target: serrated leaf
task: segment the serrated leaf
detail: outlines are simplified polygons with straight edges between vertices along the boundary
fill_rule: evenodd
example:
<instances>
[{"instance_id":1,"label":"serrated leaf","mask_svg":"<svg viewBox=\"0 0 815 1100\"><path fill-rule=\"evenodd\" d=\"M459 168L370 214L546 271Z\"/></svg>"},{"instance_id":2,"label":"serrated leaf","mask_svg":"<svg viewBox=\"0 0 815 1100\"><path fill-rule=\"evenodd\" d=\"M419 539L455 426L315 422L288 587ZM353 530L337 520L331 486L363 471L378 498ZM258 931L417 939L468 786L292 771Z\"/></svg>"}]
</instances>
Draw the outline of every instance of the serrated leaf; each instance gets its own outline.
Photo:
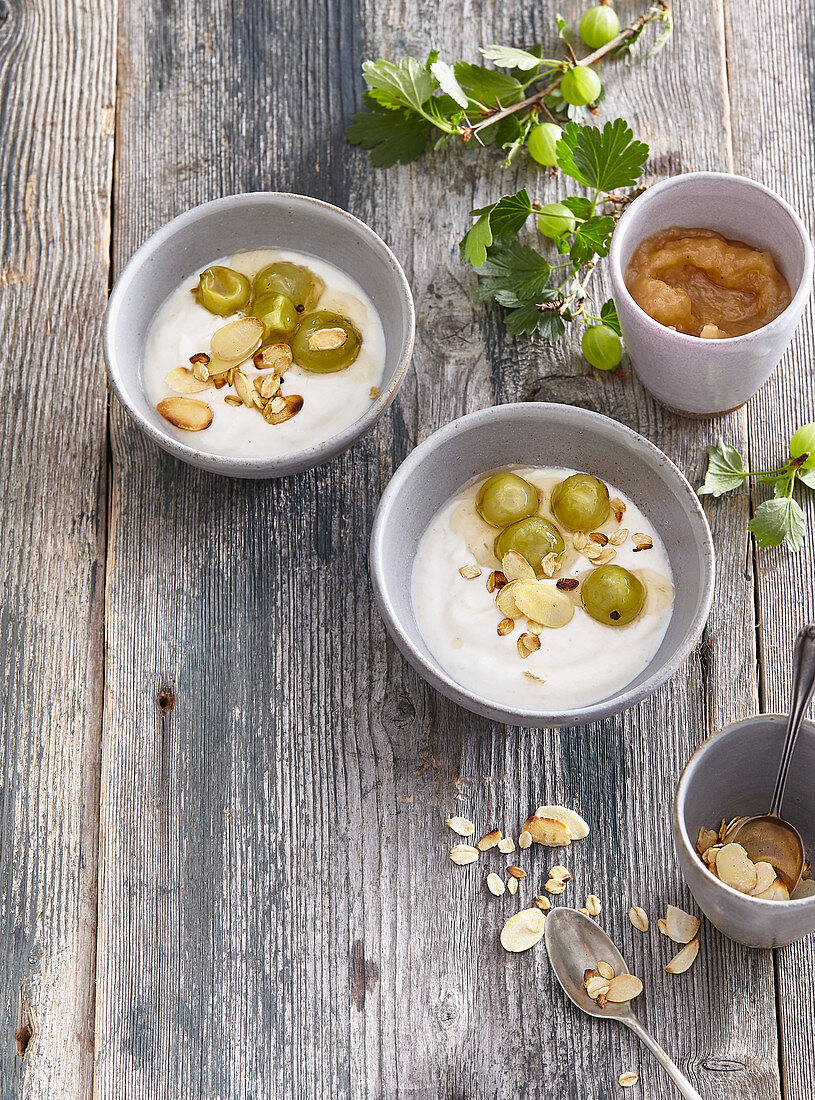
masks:
<instances>
[{"instance_id":1,"label":"serrated leaf","mask_svg":"<svg viewBox=\"0 0 815 1100\"><path fill-rule=\"evenodd\" d=\"M741 456L737 449L720 438L717 444L708 448L708 467L703 485L698 490L699 496L708 494L718 497L739 487L747 476Z\"/></svg>"},{"instance_id":2,"label":"serrated leaf","mask_svg":"<svg viewBox=\"0 0 815 1100\"><path fill-rule=\"evenodd\" d=\"M523 98L524 90L523 85L514 77L508 73L464 62L457 62L453 68L456 79L472 104L485 107L509 106L518 102Z\"/></svg>"},{"instance_id":3,"label":"serrated leaf","mask_svg":"<svg viewBox=\"0 0 815 1100\"><path fill-rule=\"evenodd\" d=\"M363 61L362 69L363 77L370 88L391 97L393 105L420 110L439 85L436 79L417 59L408 56L401 59L397 66L383 59Z\"/></svg>"},{"instance_id":4,"label":"serrated leaf","mask_svg":"<svg viewBox=\"0 0 815 1100\"><path fill-rule=\"evenodd\" d=\"M800 505L791 497L776 497L762 503L757 509L753 518L748 525L748 529L754 536L758 545L762 547L776 547L785 542L793 552L797 552L802 548L806 530L806 521Z\"/></svg>"},{"instance_id":5,"label":"serrated leaf","mask_svg":"<svg viewBox=\"0 0 815 1100\"><path fill-rule=\"evenodd\" d=\"M614 301L610 298L602 306L600 312L600 318L603 324L612 329L616 334L622 338L622 333Z\"/></svg>"},{"instance_id":6,"label":"serrated leaf","mask_svg":"<svg viewBox=\"0 0 815 1100\"><path fill-rule=\"evenodd\" d=\"M551 265L539 252L515 239L510 241L503 241L491 249L485 263L478 268L479 278L485 282L489 281L493 295L498 290L510 291L520 300L531 298L541 301L547 288L551 272Z\"/></svg>"},{"instance_id":7,"label":"serrated leaf","mask_svg":"<svg viewBox=\"0 0 815 1100\"><path fill-rule=\"evenodd\" d=\"M378 167L390 167L399 162L405 164L421 156L427 146L431 128L424 119L406 110L391 110L374 105L374 109L354 114L346 130L346 137L350 144L357 145L369 150L372 164Z\"/></svg>"},{"instance_id":8,"label":"serrated leaf","mask_svg":"<svg viewBox=\"0 0 815 1100\"><path fill-rule=\"evenodd\" d=\"M591 201L587 198L579 196L570 196L560 200L562 204L568 208L577 218L584 220L592 216L593 205Z\"/></svg>"},{"instance_id":9,"label":"serrated leaf","mask_svg":"<svg viewBox=\"0 0 815 1100\"><path fill-rule=\"evenodd\" d=\"M565 173L584 185L600 191L608 192L636 184L648 155L648 145L633 139L633 132L624 120L619 118L607 123L601 130L592 126L581 126L573 122L566 125L556 147L557 162Z\"/></svg>"},{"instance_id":10,"label":"serrated leaf","mask_svg":"<svg viewBox=\"0 0 815 1100\"><path fill-rule=\"evenodd\" d=\"M470 211L472 216L480 215L477 222L468 232L462 242L465 258L476 267L480 267L486 260L486 250L492 243L494 238L505 236L515 236L523 226L532 210L532 205L526 190L522 189L514 195L504 196L494 204Z\"/></svg>"},{"instance_id":11,"label":"serrated leaf","mask_svg":"<svg viewBox=\"0 0 815 1100\"><path fill-rule=\"evenodd\" d=\"M429 67L432 74L437 80L442 91L449 96L462 108L467 108L470 101L459 83L452 67L444 61L438 60L433 60Z\"/></svg>"},{"instance_id":12,"label":"serrated leaf","mask_svg":"<svg viewBox=\"0 0 815 1100\"><path fill-rule=\"evenodd\" d=\"M608 216L594 216L579 224L575 229L569 254L572 261L577 267L584 264L595 256L606 256L610 247L611 235L615 226L614 219Z\"/></svg>"},{"instance_id":13,"label":"serrated leaf","mask_svg":"<svg viewBox=\"0 0 815 1100\"><path fill-rule=\"evenodd\" d=\"M555 65L560 64L550 59L545 60L525 50L493 44L481 48L479 52L498 67L519 70L523 72L529 71L544 64Z\"/></svg>"}]
</instances>

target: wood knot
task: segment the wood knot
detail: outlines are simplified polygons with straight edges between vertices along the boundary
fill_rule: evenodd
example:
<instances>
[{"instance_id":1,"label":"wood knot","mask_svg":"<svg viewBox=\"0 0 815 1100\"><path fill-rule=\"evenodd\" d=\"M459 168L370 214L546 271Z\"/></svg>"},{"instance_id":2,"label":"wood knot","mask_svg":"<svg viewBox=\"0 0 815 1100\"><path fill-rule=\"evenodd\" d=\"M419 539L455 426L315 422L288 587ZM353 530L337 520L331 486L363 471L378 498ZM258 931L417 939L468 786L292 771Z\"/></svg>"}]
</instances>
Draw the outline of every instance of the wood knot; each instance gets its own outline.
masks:
<instances>
[{"instance_id":1,"label":"wood knot","mask_svg":"<svg viewBox=\"0 0 815 1100\"><path fill-rule=\"evenodd\" d=\"M459 1021L461 1014L461 1006L457 997L451 993L447 993L436 1009L436 1019L440 1027L444 1030L448 1030L454 1027Z\"/></svg>"},{"instance_id":2,"label":"wood knot","mask_svg":"<svg viewBox=\"0 0 815 1100\"><path fill-rule=\"evenodd\" d=\"M33 1037L33 1032L29 1024L25 1024L16 1031L14 1036L17 1053L22 1059L25 1055L28 1047Z\"/></svg>"},{"instance_id":3,"label":"wood knot","mask_svg":"<svg viewBox=\"0 0 815 1100\"><path fill-rule=\"evenodd\" d=\"M159 710L162 714L166 714L170 712L174 709L176 698L172 687L165 687L160 689L156 697L156 702Z\"/></svg>"},{"instance_id":4,"label":"wood knot","mask_svg":"<svg viewBox=\"0 0 815 1100\"><path fill-rule=\"evenodd\" d=\"M395 689L387 692L384 699L381 715L383 723L387 728L404 728L412 724L416 717L415 707L406 692L402 689Z\"/></svg>"},{"instance_id":5,"label":"wood knot","mask_svg":"<svg viewBox=\"0 0 815 1100\"><path fill-rule=\"evenodd\" d=\"M364 1009L367 992L371 991L377 984L380 972L377 964L371 960L365 958L363 940L356 940L353 945L350 958L350 991L353 1003L360 1012Z\"/></svg>"}]
</instances>

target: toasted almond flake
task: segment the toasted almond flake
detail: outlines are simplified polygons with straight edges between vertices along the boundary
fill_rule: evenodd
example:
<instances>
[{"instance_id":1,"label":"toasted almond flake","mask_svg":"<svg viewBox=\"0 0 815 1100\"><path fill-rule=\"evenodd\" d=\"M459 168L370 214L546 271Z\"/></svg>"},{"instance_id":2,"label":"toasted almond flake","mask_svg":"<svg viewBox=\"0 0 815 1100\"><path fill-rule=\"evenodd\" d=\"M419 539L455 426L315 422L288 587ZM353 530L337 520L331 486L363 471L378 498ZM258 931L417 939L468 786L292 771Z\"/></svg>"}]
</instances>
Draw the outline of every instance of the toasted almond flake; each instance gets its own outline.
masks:
<instances>
[{"instance_id":1,"label":"toasted almond flake","mask_svg":"<svg viewBox=\"0 0 815 1100\"><path fill-rule=\"evenodd\" d=\"M597 962L597 970L602 977L609 981L615 977L615 970L610 964L604 961Z\"/></svg>"},{"instance_id":2,"label":"toasted almond flake","mask_svg":"<svg viewBox=\"0 0 815 1100\"><path fill-rule=\"evenodd\" d=\"M550 901L543 895L536 895L533 900L536 906L543 911L549 910L551 907Z\"/></svg>"},{"instance_id":3,"label":"toasted almond flake","mask_svg":"<svg viewBox=\"0 0 815 1100\"><path fill-rule=\"evenodd\" d=\"M573 591L577 589L579 585L578 579L570 577L571 578L561 578L556 583L557 588L562 591Z\"/></svg>"},{"instance_id":4,"label":"toasted almond flake","mask_svg":"<svg viewBox=\"0 0 815 1100\"><path fill-rule=\"evenodd\" d=\"M347 342L348 334L345 329L338 327L331 327L317 330L308 336L308 344L311 351L330 351L342 347Z\"/></svg>"},{"instance_id":5,"label":"toasted almond flake","mask_svg":"<svg viewBox=\"0 0 815 1100\"><path fill-rule=\"evenodd\" d=\"M632 541L634 542L635 546L634 552L646 550L653 548L653 539L649 536L643 533L636 533L632 535Z\"/></svg>"},{"instance_id":6,"label":"toasted almond flake","mask_svg":"<svg viewBox=\"0 0 815 1100\"><path fill-rule=\"evenodd\" d=\"M472 821L460 816L456 816L447 819L447 824L449 828L462 837L469 837L474 833L475 827Z\"/></svg>"},{"instance_id":7,"label":"toasted almond flake","mask_svg":"<svg viewBox=\"0 0 815 1100\"><path fill-rule=\"evenodd\" d=\"M559 880L563 882L569 881L572 877L568 869L561 865L555 865L549 872L549 878Z\"/></svg>"},{"instance_id":8,"label":"toasted almond flake","mask_svg":"<svg viewBox=\"0 0 815 1100\"><path fill-rule=\"evenodd\" d=\"M565 883L555 879L549 879L545 884L545 889L550 893L556 895L562 893L565 889Z\"/></svg>"},{"instance_id":9,"label":"toasted almond flake","mask_svg":"<svg viewBox=\"0 0 815 1100\"><path fill-rule=\"evenodd\" d=\"M649 927L649 919L644 909L638 906L632 906L629 910L629 918L630 922L634 927L643 932L647 931Z\"/></svg>"},{"instance_id":10,"label":"toasted almond flake","mask_svg":"<svg viewBox=\"0 0 815 1100\"><path fill-rule=\"evenodd\" d=\"M519 836L518 847L523 850L528 849L532 843L532 834L527 830L522 830Z\"/></svg>"},{"instance_id":11,"label":"toasted almond flake","mask_svg":"<svg viewBox=\"0 0 815 1100\"><path fill-rule=\"evenodd\" d=\"M575 610L574 602L554 586L545 582L519 580L512 592L513 599L520 612L536 622L550 629L558 629L568 624L574 616ZM540 641L533 649L540 648Z\"/></svg>"},{"instance_id":12,"label":"toasted almond flake","mask_svg":"<svg viewBox=\"0 0 815 1100\"><path fill-rule=\"evenodd\" d=\"M486 586L489 593L501 588L507 584L507 579L501 571L497 570L493 570L489 575L487 581Z\"/></svg>"},{"instance_id":13,"label":"toasted almond flake","mask_svg":"<svg viewBox=\"0 0 815 1100\"><path fill-rule=\"evenodd\" d=\"M481 852L486 851L496 846L502 838L501 830L494 829L483 836L477 843L477 847Z\"/></svg>"},{"instance_id":14,"label":"toasted almond flake","mask_svg":"<svg viewBox=\"0 0 815 1100\"><path fill-rule=\"evenodd\" d=\"M534 842L542 845L556 847L567 846L571 843L572 835L569 829L561 820L554 818L539 817L535 816L528 819L524 824L524 829L530 833Z\"/></svg>"},{"instance_id":15,"label":"toasted almond flake","mask_svg":"<svg viewBox=\"0 0 815 1100\"><path fill-rule=\"evenodd\" d=\"M459 571L460 575L465 579L474 579L481 576L482 571L479 566L471 564L460 566Z\"/></svg>"},{"instance_id":16,"label":"toasted almond flake","mask_svg":"<svg viewBox=\"0 0 815 1100\"><path fill-rule=\"evenodd\" d=\"M508 865L507 870L510 875L517 879L521 879L526 877L526 872L521 868L515 865Z\"/></svg>"},{"instance_id":17,"label":"toasted almond flake","mask_svg":"<svg viewBox=\"0 0 815 1100\"><path fill-rule=\"evenodd\" d=\"M715 844L705 851L702 857L705 863L715 872L715 866L717 857L723 846L722 844Z\"/></svg>"},{"instance_id":18,"label":"toasted almond flake","mask_svg":"<svg viewBox=\"0 0 815 1100\"><path fill-rule=\"evenodd\" d=\"M207 365L199 360L193 366L192 372L196 380L200 382L209 382L209 373Z\"/></svg>"},{"instance_id":19,"label":"toasted almond flake","mask_svg":"<svg viewBox=\"0 0 815 1100\"><path fill-rule=\"evenodd\" d=\"M288 370L292 363L292 351L290 345L283 343L268 345L258 350L253 357L254 366L260 371L273 371L276 375L281 376Z\"/></svg>"},{"instance_id":20,"label":"toasted almond flake","mask_svg":"<svg viewBox=\"0 0 815 1100\"><path fill-rule=\"evenodd\" d=\"M533 817L540 818L552 818L561 822L565 825L573 840L585 839L589 832L589 826L579 813L569 808L556 805L538 806Z\"/></svg>"},{"instance_id":21,"label":"toasted almond flake","mask_svg":"<svg viewBox=\"0 0 815 1100\"><path fill-rule=\"evenodd\" d=\"M628 529L624 528L620 528L609 537L609 542L611 545L618 546L622 545L627 539L629 535Z\"/></svg>"},{"instance_id":22,"label":"toasted almond flake","mask_svg":"<svg viewBox=\"0 0 815 1100\"><path fill-rule=\"evenodd\" d=\"M549 578L553 577L560 567L560 556L553 552L548 553L550 554L545 555L541 562L541 570L545 576Z\"/></svg>"},{"instance_id":23,"label":"toasted almond flake","mask_svg":"<svg viewBox=\"0 0 815 1100\"><path fill-rule=\"evenodd\" d=\"M590 540L585 532L576 532L573 536L572 540L574 548L577 552L582 552L590 546Z\"/></svg>"},{"instance_id":24,"label":"toasted almond flake","mask_svg":"<svg viewBox=\"0 0 815 1100\"><path fill-rule=\"evenodd\" d=\"M723 835L722 839L725 841L735 833L743 818L736 816L724 826Z\"/></svg>"},{"instance_id":25,"label":"toasted almond flake","mask_svg":"<svg viewBox=\"0 0 815 1100\"><path fill-rule=\"evenodd\" d=\"M461 843L454 846L450 851L450 858L456 865L465 865L475 862L479 857L479 850L471 845Z\"/></svg>"},{"instance_id":26,"label":"toasted almond flake","mask_svg":"<svg viewBox=\"0 0 815 1100\"><path fill-rule=\"evenodd\" d=\"M604 548L610 541L608 537L605 533L597 531L589 534L590 540Z\"/></svg>"},{"instance_id":27,"label":"toasted almond flake","mask_svg":"<svg viewBox=\"0 0 815 1100\"><path fill-rule=\"evenodd\" d=\"M194 366L198 365L208 366L210 362L210 356L202 351L194 354L189 358L189 362Z\"/></svg>"},{"instance_id":28,"label":"toasted almond flake","mask_svg":"<svg viewBox=\"0 0 815 1100\"><path fill-rule=\"evenodd\" d=\"M629 1088L634 1086L639 1080L638 1073L627 1071L620 1074L617 1079L620 1086L624 1088Z\"/></svg>"},{"instance_id":29,"label":"toasted almond flake","mask_svg":"<svg viewBox=\"0 0 815 1100\"><path fill-rule=\"evenodd\" d=\"M507 881L506 887L508 891L511 895L515 895L517 891L518 887L518 882L516 878L510 877Z\"/></svg>"},{"instance_id":30,"label":"toasted almond flake","mask_svg":"<svg viewBox=\"0 0 815 1100\"><path fill-rule=\"evenodd\" d=\"M225 403L233 407L243 407L243 403L239 397L233 394L226 394L223 399Z\"/></svg>"},{"instance_id":31,"label":"toasted almond flake","mask_svg":"<svg viewBox=\"0 0 815 1100\"><path fill-rule=\"evenodd\" d=\"M497 632L499 636L506 636L514 630L515 622L511 617L504 617L499 623L497 627Z\"/></svg>"},{"instance_id":32,"label":"toasted almond flake","mask_svg":"<svg viewBox=\"0 0 815 1100\"><path fill-rule=\"evenodd\" d=\"M688 944L696 935L700 926L700 919L672 905L668 905L666 912L666 927L669 938L680 944Z\"/></svg>"},{"instance_id":33,"label":"toasted almond flake","mask_svg":"<svg viewBox=\"0 0 815 1100\"><path fill-rule=\"evenodd\" d=\"M602 904L598 896L594 894L589 894L585 900L585 906L588 911L590 916L598 916L602 909Z\"/></svg>"},{"instance_id":34,"label":"toasted almond flake","mask_svg":"<svg viewBox=\"0 0 815 1100\"><path fill-rule=\"evenodd\" d=\"M527 628L529 632L535 634L536 636L540 636L544 629L543 625L532 620L527 620Z\"/></svg>"},{"instance_id":35,"label":"toasted almond flake","mask_svg":"<svg viewBox=\"0 0 815 1100\"><path fill-rule=\"evenodd\" d=\"M527 678L541 684L545 684L547 682L546 679L528 670L523 670L523 675Z\"/></svg>"},{"instance_id":36,"label":"toasted almond flake","mask_svg":"<svg viewBox=\"0 0 815 1100\"><path fill-rule=\"evenodd\" d=\"M727 843L717 853L715 866L718 877L728 885L741 892L749 894L756 887L757 877L755 866L749 858L745 849L739 843Z\"/></svg>"},{"instance_id":37,"label":"toasted almond flake","mask_svg":"<svg viewBox=\"0 0 815 1100\"><path fill-rule=\"evenodd\" d=\"M707 829L705 826L701 826L697 838L696 845L696 849L699 854L703 856L711 847L717 843L718 835L715 831Z\"/></svg>"},{"instance_id":38,"label":"toasted almond flake","mask_svg":"<svg viewBox=\"0 0 815 1100\"><path fill-rule=\"evenodd\" d=\"M247 375L242 370L236 370L234 377L234 385L237 393L244 405L250 408L254 406L254 388Z\"/></svg>"},{"instance_id":39,"label":"toasted almond flake","mask_svg":"<svg viewBox=\"0 0 815 1100\"><path fill-rule=\"evenodd\" d=\"M502 571L508 582L519 580L536 580L536 574L534 569L523 555L516 551L511 549L503 557L501 563L502 567Z\"/></svg>"},{"instance_id":40,"label":"toasted almond flake","mask_svg":"<svg viewBox=\"0 0 815 1100\"><path fill-rule=\"evenodd\" d=\"M165 384L177 393L186 394L201 393L212 385L208 379L204 381L197 379L192 371L182 367L176 367L169 371L165 378Z\"/></svg>"},{"instance_id":41,"label":"toasted almond flake","mask_svg":"<svg viewBox=\"0 0 815 1100\"><path fill-rule=\"evenodd\" d=\"M761 894L752 895L762 900L779 901L790 901L790 895L787 887L780 878L776 877L768 889Z\"/></svg>"},{"instance_id":42,"label":"toasted almond flake","mask_svg":"<svg viewBox=\"0 0 815 1100\"><path fill-rule=\"evenodd\" d=\"M580 907L577 911L583 915L587 917L589 916L588 910L584 907Z\"/></svg>"},{"instance_id":43,"label":"toasted almond flake","mask_svg":"<svg viewBox=\"0 0 815 1100\"><path fill-rule=\"evenodd\" d=\"M161 416L179 429L187 431L200 431L205 429L212 423L213 415L211 407L204 402L193 398L179 396L166 398L157 403L156 407Z\"/></svg>"},{"instance_id":44,"label":"toasted almond flake","mask_svg":"<svg viewBox=\"0 0 815 1100\"><path fill-rule=\"evenodd\" d=\"M526 632L518 637L517 646L518 652L522 659L526 659L534 652L540 649L541 645L540 638L533 634Z\"/></svg>"},{"instance_id":45,"label":"toasted almond flake","mask_svg":"<svg viewBox=\"0 0 815 1100\"><path fill-rule=\"evenodd\" d=\"M751 892L751 896L758 896L763 894L770 889L776 878L776 871L773 865L765 861L760 861L755 864L757 879L756 885Z\"/></svg>"},{"instance_id":46,"label":"toasted almond flake","mask_svg":"<svg viewBox=\"0 0 815 1100\"><path fill-rule=\"evenodd\" d=\"M505 950L515 953L529 949L539 942L544 933L545 923L545 915L536 908L531 908L520 911L509 918L502 929L500 941Z\"/></svg>"},{"instance_id":47,"label":"toasted almond flake","mask_svg":"<svg viewBox=\"0 0 815 1100\"><path fill-rule=\"evenodd\" d=\"M610 988L609 982L598 973L597 975L589 978L585 983L585 988L588 995L592 1000L599 996L607 996Z\"/></svg>"},{"instance_id":48,"label":"toasted almond flake","mask_svg":"<svg viewBox=\"0 0 815 1100\"><path fill-rule=\"evenodd\" d=\"M614 497L610 501L610 508L618 523L622 522L622 517L626 509L625 503L619 498Z\"/></svg>"},{"instance_id":49,"label":"toasted almond flake","mask_svg":"<svg viewBox=\"0 0 815 1100\"><path fill-rule=\"evenodd\" d=\"M490 892L496 896L500 896L504 894L505 890L505 886L501 877L497 874L493 872L486 877L486 884Z\"/></svg>"},{"instance_id":50,"label":"toasted almond flake","mask_svg":"<svg viewBox=\"0 0 815 1100\"><path fill-rule=\"evenodd\" d=\"M214 380L221 378L225 378L234 366L234 362L224 361L214 356L208 358L207 366L210 377Z\"/></svg>"},{"instance_id":51,"label":"toasted almond flake","mask_svg":"<svg viewBox=\"0 0 815 1100\"><path fill-rule=\"evenodd\" d=\"M665 967L665 971L671 974L678 974L683 973L688 970L695 960L699 951L699 940L697 936L683 947Z\"/></svg>"},{"instance_id":52,"label":"toasted almond flake","mask_svg":"<svg viewBox=\"0 0 815 1100\"><path fill-rule=\"evenodd\" d=\"M596 562L604 551L604 549L593 543L589 543L582 551L583 556L587 558L592 563Z\"/></svg>"},{"instance_id":53,"label":"toasted almond flake","mask_svg":"<svg viewBox=\"0 0 815 1100\"><path fill-rule=\"evenodd\" d=\"M515 602L514 593L519 582L509 582L498 590L495 599L496 605L499 611L506 617L514 619L521 617L521 613Z\"/></svg>"},{"instance_id":54,"label":"toasted almond flake","mask_svg":"<svg viewBox=\"0 0 815 1100\"><path fill-rule=\"evenodd\" d=\"M616 556L616 549L610 545L603 548L599 554L592 559L592 565L599 566L607 564L613 560Z\"/></svg>"},{"instance_id":55,"label":"toasted almond flake","mask_svg":"<svg viewBox=\"0 0 815 1100\"><path fill-rule=\"evenodd\" d=\"M286 422L298 413L303 408L304 400L301 395L286 395L285 397L275 398L264 409L263 416L267 423L274 425ZM278 401L283 401L283 407L279 408Z\"/></svg>"},{"instance_id":56,"label":"toasted almond flake","mask_svg":"<svg viewBox=\"0 0 815 1100\"><path fill-rule=\"evenodd\" d=\"M658 929L662 935L668 937L667 926L667 921L663 918L658 918L657 925Z\"/></svg>"},{"instance_id":57,"label":"toasted almond flake","mask_svg":"<svg viewBox=\"0 0 815 1100\"><path fill-rule=\"evenodd\" d=\"M260 347L264 330L263 322L253 317L241 317L228 323L217 330L211 337L211 348L214 357L233 364L244 361L252 356Z\"/></svg>"},{"instance_id":58,"label":"toasted almond flake","mask_svg":"<svg viewBox=\"0 0 815 1100\"><path fill-rule=\"evenodd\" d=\"M718 832L719 840L724 844L724 838L727 830L727 826L726 821L722 817Z\"/></svg>"},{"instance_id":59,"label":"toasted almond flake","mask_svg":"<svg viewBox=\"0 0 815 1100\"><path fill-rule=\"evenodd\" d=\"M263 398L268 399L274 398L280 391L281 384L279 376L275 374L268 374L260 380L260 393Z\"/></svg>"},{"instance_id":60,"label":"toasted almond flake","mask_svg":"<svg viewBox=\"0 0 815 1100\"><path fill-rule=\"evenodd\" d=\"M497 846L500 852L507 854L515 851L515 844L513 839L508 836L504 836L499 841Z\"/></svg>"},{"instance_id":61,"label":"toasted almond flake","mask_svg":"<svg viewBox=\"0 0 815 1100\"><path fill-rule=\"evenodd\" d=\"M642 992L643 984L639 977L626 973L621 973L609 981L609 992L605 996L610 1003L624 1003L630 1001Z\"/></svg>"}]
</instances>

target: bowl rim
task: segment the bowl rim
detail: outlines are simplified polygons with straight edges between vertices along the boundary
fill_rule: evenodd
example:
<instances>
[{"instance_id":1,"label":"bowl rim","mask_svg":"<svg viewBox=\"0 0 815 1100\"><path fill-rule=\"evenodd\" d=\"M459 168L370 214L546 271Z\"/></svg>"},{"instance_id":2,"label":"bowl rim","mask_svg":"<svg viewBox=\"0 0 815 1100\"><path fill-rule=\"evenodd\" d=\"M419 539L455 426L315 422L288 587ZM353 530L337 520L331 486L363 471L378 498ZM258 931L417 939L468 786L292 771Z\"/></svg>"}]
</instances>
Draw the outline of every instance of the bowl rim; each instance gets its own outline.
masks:
<instances>
[{"instance_id":1,"label":"bowl rim","mask_svg":"<svg viewBox=\"0 0 815 1100\"><path fill-rule=\"evenodd\" d=\"M723 735L735 733L737 729L758 724L769 718L787 721L788 715L776 712L765 712L734 721L714 732L698 745L684 766L677 784L673 802L674 836L679 838L685 855L696 863L705 872L707 881L724 891L725 895L743 902L772 907L772 911L778 913L779 902L753 897L736 890L715 876L700 858L686 828L684 811L687 790L694 773L699 766L705 750L711 743ZM790 906L801 908L815 905L815 894L807 898L792 899L783 903L785 907ZM805 719L803 723L815 734L815 721Z\"/></svg>"},{"instance_id":2,"label":"bowl rim","mask_svg":"<svg viewBox=\"0 0 815 1100\"><path fill-rule=\"evenodd\" d=\"M558 402L514 402L489 407L463 415L436 430L411 451L393 474L381 497L375 516L370 539L370 570L376 601L389 633L402 654L429 683L448 698L469 710L505 724L541 728L583 725L606 718L628 709L649 695L674 674L695 646L706 624L714 596L715 552L709 526L698 496L676 465L655 445L625 424L597 412ZM550 712L511 707L480 695L464 687L448 674L434 658L430 662L405 633L388 595L387 569L383 554L384 532L392 509L402 489L429 455L459 433L478 427L494 418L511 418L531 410L543 420L554 411L566 410L591 424L611 424L631 447L647 452L665 464L683 491L702 538L703 558L707 568L700 604L684 641L664 664L645 681L633 689L624 689L613 697L573 710Z\"/></svg>"},{"instance_id":3,"label":"bowl rim","mask_svg":"<svg viewBox=\"0 0 815 1100\"><path fill-rule=\"evenodd\" d=\"M329 460L349 447L376 423L393 400L404 378L413 352L416 324L414 298L404 270L388 244L364 221L338 206L312 196L280 191L250 191L224 196L198 204L167 221L145 240L127 261L111 289L103 321L103 348L108 378L115 394L129 415L145 434L165 450L188 463L221 474L239 476L247 472L272 478L310 469ZM162 431L132 405L122 385L125 372L120 370L114 351L114 330L120 325L130 286L144 263L163 249L171 238L208 215L244 205L251 200L267 201L270 205L293 202L304 207L318 207L348 221L367 248L381 250L393 270L406 312L407 336L393 377L359 418L324 441L273 459L220 455L193 447Z\"/></svg>"},{"instance_id":4,"label":"bowl rim","mask_svg":"<svg viewBox=\"0 0 815 1100\"><path fill-rule=\"evenodd\" d=\"M785 318L794 316L796 311L802 310L812 291L814 262L812 242L802 219L790 204L777 193L762 183L741 174L709 171L682 173L663 180L650 187L634 200L622 216L612 236L609 254L610 273L614 284L615 295L623 296L627 304L643 324L650 335L680 342L690 342L698 348L700 337L671 330L654 319L634 300L626 285L620 257L624 233L620 233L620 227L627 228L626 222L631 211L641 203L647 205L653 198L678 187L704 180L745 184L757 191L783 210L796 228L804 250L804 270L796 290L786 308L766 325L749 333L727 338L726 345L746 348L763 337L772 336L780 329Z\"/></svg>"}]
</instances>

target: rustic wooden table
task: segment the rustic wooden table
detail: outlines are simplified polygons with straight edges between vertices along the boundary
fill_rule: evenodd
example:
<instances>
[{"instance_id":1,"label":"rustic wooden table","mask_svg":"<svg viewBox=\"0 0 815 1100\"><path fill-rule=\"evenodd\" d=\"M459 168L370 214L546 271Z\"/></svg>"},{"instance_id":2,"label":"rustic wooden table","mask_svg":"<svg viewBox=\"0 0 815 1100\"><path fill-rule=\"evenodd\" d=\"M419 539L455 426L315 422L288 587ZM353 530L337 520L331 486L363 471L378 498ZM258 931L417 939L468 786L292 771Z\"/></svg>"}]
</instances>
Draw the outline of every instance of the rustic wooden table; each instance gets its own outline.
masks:
<instances>
[{"instance_id":1,"label":"rustic wooden table","mask_svg":"<svg viewBox=\"0 0 815 1100\"><path fill-rule=\"evenodd\" d=\"M812 615L813 539L801 554L753 550L746 536L750 491L706 505L720 556L715 606L700 646L673 681L635 710L587 729L518 731L471 716L429 690L396 653L373 606L367 570L367 535L383 485L411 448L452 417L502 401L543 399L574 403L617 417L660 445L698 484L706 445L722 433L759 464L774 464L790 428L813 417L810 313L776 376L748 408L714 423L682 420L653 403L630 374L621 380L589 370L569 343L552 349L510 339L472 295L473 277L456 258L467 211L498 193L496 162L460 147L393 171L375 170L342 134L361 97L360 60L443 48L449 57L473 57L481 43L549 41L555 4L345 0L0 0L0 431L3 702L0 708L0 926L2 989L1 1098L110 1098L596 1098L618 1096L617 1072L640 1068L639 1096L674 1098L669 1082L625 1033L579 1018L559 994L542 949L510 958L496 944L505 909L446 858L451 811L512 830L540 800L581 806L593 833L568 854L577 885L603 896L603 922L648 984L642 1016L710 1100L742 1096L809 1100L815 1091L814 940L777 952L743 950L703 925L701 960L683 979L663 974L667 946L630 928L628 905L691 904L674 861L668 807L680 766L707 733L758 708L784 710L789 649L797 626ZM107 397L99 330L109 284L136 247L167 219L201 200L251 188L301 191L347 207L385 236L406 268L419 307L416 355L394 409L360 445L327 467L282 482L252 483L207 477L151 446ZM812 35L807 4L681 0L675 41L651 64L623 62L607 75L608 102L652 148L652 176L705 168L743 172L776 188L810 219L813 209ZM523 164L502 179L547 199L558 185ZM561 0L568 18L583 5Z\"/></svg>"}]
</instances>

